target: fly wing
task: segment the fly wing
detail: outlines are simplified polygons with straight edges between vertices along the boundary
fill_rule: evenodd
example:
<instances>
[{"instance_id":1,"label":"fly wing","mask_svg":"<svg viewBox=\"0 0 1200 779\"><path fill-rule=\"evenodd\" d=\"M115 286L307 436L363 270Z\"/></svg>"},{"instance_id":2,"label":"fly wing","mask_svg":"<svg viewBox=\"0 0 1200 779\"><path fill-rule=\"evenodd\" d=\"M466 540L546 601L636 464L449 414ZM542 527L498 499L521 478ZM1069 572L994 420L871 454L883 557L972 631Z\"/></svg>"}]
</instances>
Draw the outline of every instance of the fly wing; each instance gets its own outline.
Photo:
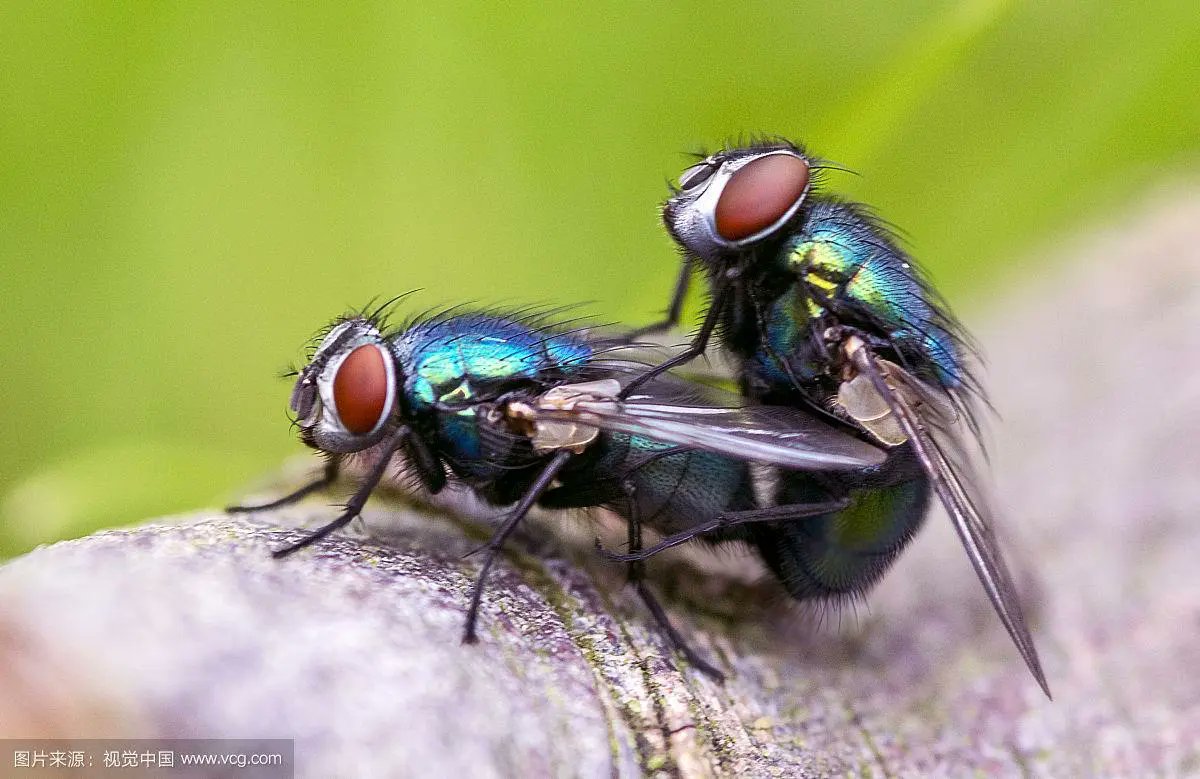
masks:
<instances>
[{"instance_id":1,"label":"fly wing","mask_svg":"<svg viewBox=\"0 0 1200 779\"><path fill-rule=\"evenodd\" d=\"M746 461L754 461L796 470L855 470L880 465L887 456L882 450L825 424L796 409L766 406L730 407L704 403L688 405L665 401L658 394L637 394L624 401L591 398L579 399L568 408L539 406L534 411L535 419L543 421L569 422L597 429L640 436L664 443L713 452Z\"/></svg>"},{"instance_id":2,"label":"fly wing","mask_svg":"<svg viewBox=\"0 0 1200 779\"><path fill-rule=\"evenodd\" d=\"M989 506L964 448L960 417L944 398L932 403L927 396L930 390L922 383L894 365L881 367L877 358L864 355L857 366L868 373L877 390L886 398L907 434L918 458L948 514L974 568L994 608L1029 669L1046 695L1051 695L1032 637L1024 619L1016 589L1002 557L994 531ZM884 379L885 371L889 380L904 385L908 392L894 392ZM906 395L919 401L920 412L906 399Z\"/></svg>"},{"instance_id":3,"label":"fly wing","mask_svg":"<svg viewBox=\"0 0 1200 779\"><path fill-rule=\"evenodd\" d=\"M613 339L617 346L609 353L620 353L620 360L608 360L609 365L619 362L636 365L635 376L645 372L649 367L681 354L691 339L686 333L674 331L660 336L642 336L635 342ZM723 350L709 350L698 358L672 370L671 374L664 375L668 380L716 383L735 383L739 372L732 358Z\"/></svg>"}]
</instances>

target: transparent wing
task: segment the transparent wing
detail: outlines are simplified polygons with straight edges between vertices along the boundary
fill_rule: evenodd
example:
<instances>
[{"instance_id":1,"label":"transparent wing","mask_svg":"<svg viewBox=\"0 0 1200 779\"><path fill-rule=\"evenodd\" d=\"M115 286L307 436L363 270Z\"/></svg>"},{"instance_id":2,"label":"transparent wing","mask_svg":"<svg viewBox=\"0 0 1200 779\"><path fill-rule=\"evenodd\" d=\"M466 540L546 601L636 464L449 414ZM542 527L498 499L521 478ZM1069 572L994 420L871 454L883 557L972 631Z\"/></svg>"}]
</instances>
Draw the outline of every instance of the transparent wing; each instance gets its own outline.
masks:
<instances>
[{"instance_id":1,"label":"transparent wing","mask_svg":"<svg viewBox=\"0 0 1200 779\"><path fill-rule=\"evenodd\" d=\"M649 367L676 356L685 350L691 340L691 334L675 330L667 333L640 336L637 341L629 342L614 334L607 340L618 347L613 351L619 351L621 361L638 365L637 373L644 372ZM738 375L738 368L726 351L719 349L710 349L698 358L672 371L672 377L684 377L676 380L687 380L711 383L735 383ZM600 341L601 348L606 342Z\"/></svg>"},{"instance_id":2,"label":"transparent wing","mask_svg":"<svg viewBox=\"0 0 1200 779\"><path fill-rule=\"evenodd\" d=\"M733 387L733 374L728 374L723 366L711 371L703 370L666 373L656 377L649 382L640 386L635 394L630 397L630 402L667 403L674 405L731 408L747 407L745 398L735 392L720 387ZM653 364L626 360L595 361L593 367L605 377L614 379L623 385L647 371ZM708 363L708 354L699 359Z\"/></svg>"},{"instance_id":3,"label":"transparent wing","mask_svg":"<svg viewBox=\"0 0 1200 779\"><path fill-rule=\"evenodd\" d=\"M920 399L920 413L904 397L906 393L892 391L876 358L863 350L863 356L856 365L869 375L876 388L886 399L907 433L919 460L949 516L973 566L994 608L1029 669L1047 696L1050 692L1032 637L1024 619L1016 589L1002 557L994 531L989 505L963 444L964 438L959 416L945 398L930 398L928 386L891 364L886 369L888 379L904 385L911 397Z\"/></svg>"},{"instance_id":4,"label":"transparent wing","mask_svg":"<svg viewBox=\"0 0 1200 779\"><path fill-rule=\"evenodd\" d=\"M763 406L739 406L741 397L672 377L662 377L644 385L626 401L584 396L569 402L535 406L533 413L538 421L566 422L593 428L639 436L664 443L713 452L746 461L754 461L796 470L854 470L881 465L886 458L886 452L794 408ZM620 364L606 374L619 380L646 368L638 364L634 370ZM569 386L557 388L569 392Z\"/></svg>"}]
</instances>

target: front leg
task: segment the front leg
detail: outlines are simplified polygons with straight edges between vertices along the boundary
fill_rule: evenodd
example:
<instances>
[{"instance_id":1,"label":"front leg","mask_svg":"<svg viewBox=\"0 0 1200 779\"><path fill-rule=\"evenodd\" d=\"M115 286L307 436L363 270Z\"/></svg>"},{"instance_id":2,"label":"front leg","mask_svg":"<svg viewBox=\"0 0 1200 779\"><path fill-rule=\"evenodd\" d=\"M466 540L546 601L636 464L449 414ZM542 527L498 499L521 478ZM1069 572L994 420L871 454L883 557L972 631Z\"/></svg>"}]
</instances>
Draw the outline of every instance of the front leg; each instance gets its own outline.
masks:
<instances>
[{"instance_id":1,"label":"front leg","mask_svg":"<svg viewBox=\"0 0 1200 779\"><path fill-rule=\"evenodd\" d=\"M671 369L687 363L704 353L710 339L717 327L729 294L731 283L723 283L713 297L704 321L689 347L683 352L666 360L636 377L625 386L618 395L618 400L626 400L637 387Z\"/></svg>"},{"instance_id":2,"label":"front leg","mask_svg":"<svg viewBox=\"0 0 1200 779\"><path fill-rule=\"evenodd\" d=\"M399 428L383 449L368 475L346 505L343 512L337 518L294 543L272 553L273 557L277 559L287 556L318 541L348 524L355 518L359 516L368 499L382 478L392 458L412 432L408 426Z\"/></svg>"},{"instance_id":3,"label":"front leg","mask_svg":"<svg viewBox=\"0 0 1200 779\"><path fill-rule=\"evenodd\" d=\"M248 513L274 509L297 502L306 496L314 492L325 489L334 483L340 470L341 458L337 455L330 455L326 463L322 476L292 492L276 500L264 504L250 505L238 505L230 506L225 509L227 513Z\"/></svg>"},{"instance_id":4,"label":"front leg","mask_svg":"<svg viewBox=\"0 0 1200 779\"><path fill-rule=\"evenodd\" d=\"M692 274L691 263L684 257L664 318L661 320L631 331L623 337L626 342L631 343L648 334L673 329L679 324L681 318L683 305L689 288Z\"/></svg>"}]
</instances>

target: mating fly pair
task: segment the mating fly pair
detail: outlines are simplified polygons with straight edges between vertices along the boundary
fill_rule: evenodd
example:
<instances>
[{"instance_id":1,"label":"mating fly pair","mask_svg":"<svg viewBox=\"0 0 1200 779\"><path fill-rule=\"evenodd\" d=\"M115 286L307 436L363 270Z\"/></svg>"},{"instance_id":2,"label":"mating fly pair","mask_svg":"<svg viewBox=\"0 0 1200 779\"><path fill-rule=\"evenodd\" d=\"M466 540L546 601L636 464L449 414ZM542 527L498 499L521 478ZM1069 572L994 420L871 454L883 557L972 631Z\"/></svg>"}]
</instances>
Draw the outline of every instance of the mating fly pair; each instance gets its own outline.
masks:
<instances>
[{"instance_id":1,"label":"mating fly pair","mask_svg":"<svg viewBox=\"0 0 1200 779\"><path fill-rule=\"evenodd\" d=\"M485 580L501 545L534 505L555 509L608 506L627 519L630 554L651 553L699 536L711 542L743 540L764 548L778 546L772 526L844 508L849 502L842 496L816 498L791 505L763 505L757 498L763 466L809 472L839 471L858 472L881 465L884 452L795 409L743 405L738 397L670 377L652 377L635 393L623 392L648 366L619 359L621 345L550 327L534 317L493 313L449 313L388 327L379 312L346 315L330 325L298 377L290 400L302 440L329 457L323 477L268 505L232 509L245 512L287 504L333 482L346 456L359 455L370 463L369 473L337 518L275 554L279 558L311 544L356 518L389 467L399 467L431 494L445 488L449 475L495 506L514 504L488 544L467 617L464 639L472 642ZM698 667L719 678L720 673L686 646L643 581L640 559L629 563L636 589L673 644ZM642 550L641 529L649 526L665 538L653 548Z\"/></svg>"},{"instance_id":2,"label":"mating fly pair","mask_svg":"<svg viewBox=\"0 0 1200 779\"><path fill-rule=\"evenodd\" d=\"M534 504L549 508L607 506L628 520L629 551L608 557L627 562L637 590L674 645L702 670L721 675L687 648L641 579L643 561L658 551L688 540L748 543L795 599L829 601L859 596L877 582L916 533L935 495L947 510L992 604L1042 689L1049 691L965 449L977 432L971 406L982 395L967 366L971 351L955 321L884 226L863 207L822 193L813 183L824 166L789 141L766 141L719 151L686 170L663 210L665 226L682 251L684 261L666 321L638 333L676 325L692 273L700 270L709 283L712 303L689 349L653 367L619 359L621 343L557 329L518 314L447 314L388 328L378 314L349 315L331 326L299 376L290 402L304 441L330 457L323 478L263 508L289 503L334 481L344 457L358 452L373 464L341 516L275 555L288 555L352 521L395 458L428 492L437 493L451 476L494 505L514 504L489 543L467 617L465 639L472 641L484 582L500 546ZM713 337L735 359L742 395L730 397L665 373L704 353ZM661 543L642 548L643 526L663 535Z\"/></svg>"}]
</instances>

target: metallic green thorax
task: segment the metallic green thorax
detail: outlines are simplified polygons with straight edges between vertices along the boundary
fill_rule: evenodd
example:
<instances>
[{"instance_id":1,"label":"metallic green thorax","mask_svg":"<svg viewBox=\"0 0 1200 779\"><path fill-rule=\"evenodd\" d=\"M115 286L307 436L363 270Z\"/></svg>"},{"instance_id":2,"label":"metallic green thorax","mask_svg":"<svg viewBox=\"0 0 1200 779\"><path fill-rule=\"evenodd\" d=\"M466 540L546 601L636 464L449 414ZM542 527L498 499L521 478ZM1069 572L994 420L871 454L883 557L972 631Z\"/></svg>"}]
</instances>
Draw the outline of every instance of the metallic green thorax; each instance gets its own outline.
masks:
<instances>
[{"instance_id":1,"label":"metallic green thorax","mask_svg":"<svg viewBox=\"0 0 1200 779\"><path fill-rule=\"evenodd\" d=\"M405 388L408 397L416 404L450 403L476 398L475 388L506 381L532 380L551 372L568 374L582 366L591 356L591 348L584 342L558 334L548 333L513 320L487 315L465 315L421 322L408 329L394 341L394 349L406 369Z\"/></svg>"},{"instance_id":2,"label":"metallic green thorax","mask_svg":"<svg viewBox=\"0 0 1200 779\"><path fill-rule=\"evenodd\" d=\"M392 347L403 370L403 394L416 417L436 420L436 434L449 462L460 467L465 475L478 475L489 470L487 442L481 440L475 418L475 404L517 387L541 386L570 379L581 372L592 355L591 347L583 340L545 330L515 319L485 314L471 314L430 319L413 324L392 338Z\"/></svg>"},{"instance_id":3,"label":"metallic green thorax","mask_svg":"<svg viewBox=\"0 0 1200 779\"><path fill-rule=\"evenodd\" d=\"M775 355L802 356L809 348L810 328L829 312L841 323L862 326L877 335L888 338L920 374L950 390L959 387L965 378L962 358L943 315L932 301L930 292L917 275L909 259L870 216L854 206L834 200L814 200L799 230L784 242L773 263L800 281L774 301L766 315L766 341ZM788 381L788 377L770 354L759 354L756 360L770 382ZM800 360L792 367L803 379L812 379L822 368L814 360Z\"/></svg>"}]
</instances>

